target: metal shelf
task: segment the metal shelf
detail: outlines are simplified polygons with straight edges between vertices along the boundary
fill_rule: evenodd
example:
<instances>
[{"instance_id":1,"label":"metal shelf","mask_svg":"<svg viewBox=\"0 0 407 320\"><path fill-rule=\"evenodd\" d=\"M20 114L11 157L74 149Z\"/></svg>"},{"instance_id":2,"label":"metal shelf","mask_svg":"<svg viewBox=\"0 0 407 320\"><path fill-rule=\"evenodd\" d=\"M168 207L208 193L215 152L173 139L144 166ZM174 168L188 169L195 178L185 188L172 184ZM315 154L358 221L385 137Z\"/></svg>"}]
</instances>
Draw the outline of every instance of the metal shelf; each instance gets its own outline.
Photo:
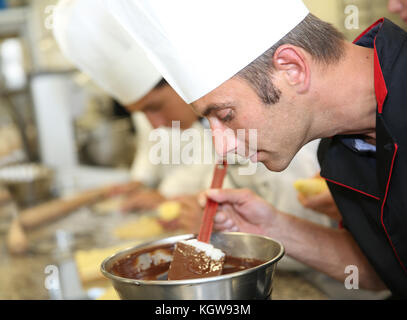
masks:
<instances>
[{"instance_id":1,"label":"metal shelf","mask_svg":"<svg viewBox=\"0 0 407 320\"><path fill-rule=\"evenodd\" d=\"M20 34L26 23L29 10L29 7L20 7L18 8L12 8L8 9L0 10L0 37L4 37L17 36Z\"/></svg>"}]
</instances>

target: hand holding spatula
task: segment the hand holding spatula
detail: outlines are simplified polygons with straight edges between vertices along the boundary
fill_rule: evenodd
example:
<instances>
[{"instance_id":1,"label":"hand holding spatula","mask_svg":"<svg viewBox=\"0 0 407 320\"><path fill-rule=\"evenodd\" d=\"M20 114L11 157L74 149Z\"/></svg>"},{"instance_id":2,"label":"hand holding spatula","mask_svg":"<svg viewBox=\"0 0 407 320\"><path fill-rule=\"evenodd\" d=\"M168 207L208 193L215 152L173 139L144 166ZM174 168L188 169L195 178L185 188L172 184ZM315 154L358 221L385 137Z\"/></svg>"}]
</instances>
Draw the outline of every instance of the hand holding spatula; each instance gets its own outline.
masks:
<instances>
[{"instance_id":1,"label":"hand holding spatula","mask_svg":"<svg viewBox=\"0 0 407 320\"><path fill-rule=\"evenodd\" d=\"M208 198L206 205L200 230L197 241L196 239L178 242L174 250L173 256L168 275L168 280L177 280L201 278L220 275L222 271L225 255L222 251L213 247L209 242L213 227L213 220L217 210L218 203ZM224 178L227 170L227 162L216 165L212 182L211 189L218 189L222 187Z\"/></svg>"}]
</instances>

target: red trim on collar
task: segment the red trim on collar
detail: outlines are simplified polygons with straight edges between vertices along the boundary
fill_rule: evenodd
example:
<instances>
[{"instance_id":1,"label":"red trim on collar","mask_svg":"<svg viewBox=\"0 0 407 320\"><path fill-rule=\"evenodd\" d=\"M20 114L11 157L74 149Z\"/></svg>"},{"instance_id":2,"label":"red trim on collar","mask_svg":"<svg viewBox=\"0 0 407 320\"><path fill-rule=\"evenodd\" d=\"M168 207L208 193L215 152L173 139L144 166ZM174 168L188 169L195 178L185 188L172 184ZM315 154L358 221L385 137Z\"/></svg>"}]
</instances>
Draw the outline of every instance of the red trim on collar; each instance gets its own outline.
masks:
<instances>
[{"instance_id":1,"label":"red trim on collar","mask_svg":"<svg viewBox=\"0 0 407 320\"><path fill-rule=\"evenodd\" d=\"M384 18L382 18L378 20L373 24L369 27L362 33L353 41L354 44L358 41L370 31L375 27L381 23L385 22L384 21Z\"/></svg>"},{"instance_id":2,"label":"red trim on collar","mask_svg":"<svg viewBox=\"0 0 407 320\"><path fill-rule=\"evenodd\" d=\"M381 115L383 108L384 102L387 96L388 92L380 64L376 48L376 40L375 38L374 47L374 81L376 98L378 106L378 111Z\"/></svg>"},{"instance_id":3,"label":"red trim on collar","mask_svg":"<svg viewBox=\"0 0 407 320\"><path fill-rule=\"evenodd\" d=\"M396 250L384 224L383 218L384 208L387 199L388 191L389 187L393 169L395 158L398 150L398 146L399 145L395 144L395 150L393 156L389 175L385 193L381 208L381 223L390 244L398 261L405 272L407 273L407 269L404 265L399 256Z\"/></svg>"},{"instance_id":4,"label":"red trim on collar","mask_svg":"<svg viewBox=\"0 0 407 320\"><path fill-rule=\"evenodd\" d=\"M374 40L374 82L376 98L378 106L378 111L381 115L383 108L384 102L387 96L388 92L381 68L380 63L377 52L376 45L376 37ZM381 18L368 28L352 42L355 43L358 41L376 26L384 22L384 18Z\"/></svg>"},{"instance_id":5,"label":"red trim on collar","mask_svg":"<svg viewBox=\"0 0 407 320\"><path fill-rule=\"evenodd\" d=\"M376 200L380 201L381 200L380 198L357 189L346 185L338 182L321 176L321 177L330 182L352 190L360 193L364 195L375 199Z\"/></svg>"}]
</instances>

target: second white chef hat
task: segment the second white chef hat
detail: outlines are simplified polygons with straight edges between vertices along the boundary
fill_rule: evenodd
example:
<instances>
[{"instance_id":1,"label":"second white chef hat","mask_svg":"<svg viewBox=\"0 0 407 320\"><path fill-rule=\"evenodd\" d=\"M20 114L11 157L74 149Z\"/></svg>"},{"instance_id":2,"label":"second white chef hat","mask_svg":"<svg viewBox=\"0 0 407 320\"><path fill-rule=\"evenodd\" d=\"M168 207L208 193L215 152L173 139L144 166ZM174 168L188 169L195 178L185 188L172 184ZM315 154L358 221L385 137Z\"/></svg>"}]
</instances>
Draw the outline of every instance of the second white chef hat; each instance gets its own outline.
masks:
<instances>
[{"instance_id":1,"label":"second white chef hat","mask_svg":"<svg viewBox=\"0 0 407 320\"><path fill-rule=\"evenodd\" d=\"M293 29L305 18L309 12L301 0L144 0L103 0L111 12L123 26L145 50L150 59L167 81L187 103L193 102L211 91L230 78L258 57L282 38Z\"/></svg>"},{"instance_id":2,"label":"second white chef hat","mask_svg":"<svg viewBox=\"0 0 407 320\"><path fill-rule=\"evenodd\" d=\"M160 74L147 58L143 51L132 38L98 0L60 0L54 12L54 35L64 55L77 67L93 79L101 87L123 104L130 104L140 99L146 94L162 79Z\"/></svg>"}]
</instances>

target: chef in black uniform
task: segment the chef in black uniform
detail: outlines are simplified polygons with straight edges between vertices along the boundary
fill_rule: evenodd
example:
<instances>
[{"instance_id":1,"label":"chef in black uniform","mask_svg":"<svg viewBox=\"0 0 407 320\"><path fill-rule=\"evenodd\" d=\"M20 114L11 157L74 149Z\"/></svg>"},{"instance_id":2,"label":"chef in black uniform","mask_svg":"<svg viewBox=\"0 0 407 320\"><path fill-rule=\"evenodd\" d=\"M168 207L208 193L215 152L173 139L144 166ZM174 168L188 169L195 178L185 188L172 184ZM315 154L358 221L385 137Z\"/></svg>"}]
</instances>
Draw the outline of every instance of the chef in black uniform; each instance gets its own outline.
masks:
<instances>
[{"instance_id":1,"label":"chef in black uniform","mask_svg":"<svg viewBox=\"0 0 407 320\"><path fill-rule=\"evenodd\" d=\"M322 141L318 153L321 166L321 176L327 180L330 190L343 217L343 226L351 232L355 239L383 280L395 295L406 296L407 288L407 193L406 186L407 172L407 34L387 19L380 19L363 33L354 43L374 49L375 58L374 63L375 89L378 104L376 118L376 141L375 146L366 143L357 136L337 136Z\"/></svg>"},{"instance_id":2,"label":"chef in black uniform","mask_svg":"<svg viewBox=\"0 0 407 320\"><path fill-rule=\"evenodd\" d=\"M167 5L163 0L152 0L155 5L130 4L123 0L108 1L110 10L148 53L155 65L184 100L191 104L197 113L207 117L216 136L221 135L229 129L236 133L238 129L257 129L257 148L253 150L250 142L228 134L226 146L214 141L217 152L222 154L244 150L251 160L262 162L272 171L281 171L288 167L292 158L301 147L314 139L323 138L318 154L321 166L321 175L326 179L343 219L343 228L327 228L281 212L248 190L208 190L205 195L221 204L215 220L215 229L257 233L275 238L283 242L287 254L304 263L341 281L346 281L348 266L355 266L357 271L356 287L374 290L389 289L395 297L407 297L407 33L388 20L382 19L374 24L353 43L348 43L336 29L307 12L299 0L279 2L270 1L236 2L232 10L221 1L215 9L204 1L197 1L192 8L185 4L182 8L175 4ZM191 15L197 21L189 25Z\"/></svg>"}]
</instances>

